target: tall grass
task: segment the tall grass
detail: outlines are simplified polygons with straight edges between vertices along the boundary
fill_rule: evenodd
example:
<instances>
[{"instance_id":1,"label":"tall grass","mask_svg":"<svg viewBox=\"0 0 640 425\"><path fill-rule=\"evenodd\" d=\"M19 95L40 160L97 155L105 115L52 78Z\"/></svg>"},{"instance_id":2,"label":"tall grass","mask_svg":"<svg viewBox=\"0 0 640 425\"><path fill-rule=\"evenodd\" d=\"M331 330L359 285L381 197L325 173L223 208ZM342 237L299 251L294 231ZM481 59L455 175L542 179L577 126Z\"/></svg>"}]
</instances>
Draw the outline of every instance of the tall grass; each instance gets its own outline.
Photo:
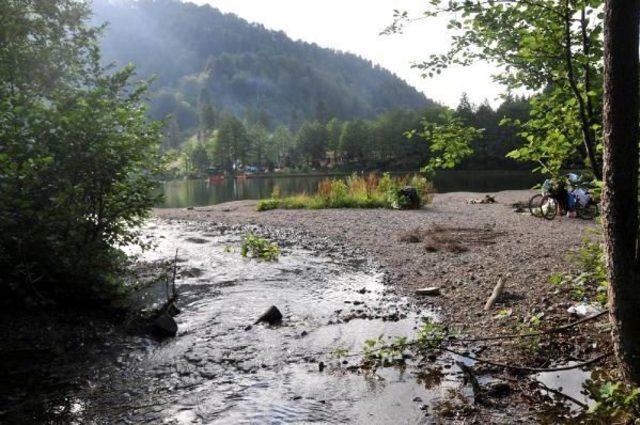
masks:
<instances>
[{"instance_id":1,"label":"tall grass","mask_svg":"<svg viewBox=\"0 0 640 425\"><path fill-rule=\"evenodd\" d=\"M318 185L318 189L315 195L302 194L285 197L281 197L279 188L274 188L271 198L259 201L257 208L258 212L275 209L315 209L338 208L402 208L404 204L401 189L406 186L412 186L418 191L421 206L431 201L434 190L432 184L422 177L416 175L410 176L392 177L388 172L381 176L375 173L371 173L365 176L351 175L346 180L338 179L324 179Z\"/></svg>"}]
</instances>

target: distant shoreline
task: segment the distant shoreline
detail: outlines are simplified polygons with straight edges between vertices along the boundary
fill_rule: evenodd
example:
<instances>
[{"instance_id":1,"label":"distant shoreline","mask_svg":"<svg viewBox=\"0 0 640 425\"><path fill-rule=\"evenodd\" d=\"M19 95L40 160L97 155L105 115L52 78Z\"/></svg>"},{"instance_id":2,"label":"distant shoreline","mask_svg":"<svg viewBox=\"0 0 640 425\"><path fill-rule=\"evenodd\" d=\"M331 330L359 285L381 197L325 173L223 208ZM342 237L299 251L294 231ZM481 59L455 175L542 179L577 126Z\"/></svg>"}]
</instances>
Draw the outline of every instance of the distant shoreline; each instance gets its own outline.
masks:
<instances>
[{"instance_id":1,"label":"distant shoreline","mask_svg":"<svg viewBox=\"0 0 640 425\"><path fill-rule=\"evenodd\" d=\"M228 176L228 178L292 178L315 177L335 177L348 176L354 174L360 174L379 173L377 174L389 173L393 175L412 174L422 174L419 170L391 171L382 171L372 170L366 171L341 172L322 172L300 173L260 173L232 176ZM501 173L510 174L508 173L521 174L530 171L526 169L510 169L506 170L500 169L484 169L480 170L468 169L460 169L458 170L444 170L440 171L436 174L436 178L440 175L470 173L470 172L482 174ZM163 183L175 181L191 180L196 181L209 179L207 177L191 178L182 177L178 178L160 181ZM531 172L532 175L542 175L539 173Z\"/></svg>"}]
</instances>

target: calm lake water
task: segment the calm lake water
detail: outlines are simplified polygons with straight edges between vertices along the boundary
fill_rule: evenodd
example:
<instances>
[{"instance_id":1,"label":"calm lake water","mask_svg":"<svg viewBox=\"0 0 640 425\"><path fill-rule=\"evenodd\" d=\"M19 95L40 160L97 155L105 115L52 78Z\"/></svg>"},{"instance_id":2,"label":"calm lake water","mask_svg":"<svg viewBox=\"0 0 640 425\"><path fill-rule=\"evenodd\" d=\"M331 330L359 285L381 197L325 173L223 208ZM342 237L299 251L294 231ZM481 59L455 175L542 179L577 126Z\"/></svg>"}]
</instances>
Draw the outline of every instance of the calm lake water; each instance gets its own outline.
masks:
<instances>
[{"instance_id":1,"label":"calm lake water","mask_svg":"<svg viewBox=\"0 0 640 425\"><path fill-rule=\"evenodd\" d=\"M280 187L282 195L287 195L303 193L314 193L319 182L328 176L284 176L248 179L228 179L219 183L211 183L206 180L180 180L170 181L163 184L164 201L159 207L176 208L211 205L238 200L268 198L276 185ZM503 190L528 189L544 180L541 176L533 174L528 171L448 171L439 173L436 177L434 182L438 192L470 191L475 192L492 192Z\"/></svg>"}]
</instances>

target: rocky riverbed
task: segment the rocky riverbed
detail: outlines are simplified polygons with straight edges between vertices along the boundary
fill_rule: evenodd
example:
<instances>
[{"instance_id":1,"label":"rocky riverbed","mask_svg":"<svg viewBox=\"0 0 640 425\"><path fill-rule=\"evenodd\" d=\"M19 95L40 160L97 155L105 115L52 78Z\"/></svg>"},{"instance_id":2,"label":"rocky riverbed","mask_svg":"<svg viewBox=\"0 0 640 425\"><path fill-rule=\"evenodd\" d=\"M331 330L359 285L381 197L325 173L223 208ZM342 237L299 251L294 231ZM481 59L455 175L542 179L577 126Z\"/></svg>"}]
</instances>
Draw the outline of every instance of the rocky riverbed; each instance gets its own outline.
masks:
<instances>
[{"instance_id":1,"label":"rocky riverbed","mask_svg":"<svg viewBox=\"0 0 640 425\"><path fill-rule=\"evenodd\" d=\"M285 240L295 235L309 241L319 240L330 241L348 251L369 257L383 268L385 284L420 307L427 305L443 311L442 320L455 332L476 337L489 337L533 329L550 329L576 320L566 311L573 303L569 288L550 285L549 278L552 274L577 271L566 255L579 247L585 237L594 237L594 222L565 218L548 221L536 218L513 205L526 203L534 191L505 191L492 194L497 202L488 204L469 202L484 199L486 194L462 192L436 195L433 203L418 211L362 210L279 210L256 213L254 201L244 201L191 209L160 209L155 212L157 217L215 223L259 225L268 233L281 234ZM504 343L476 344L469 348L479 350L484 357L508 364L545 367L566 362L587 360L610 349L605 317L573 328L569 333L543 337L528 341L508 341ZM536 422L557 423L565 420L571 423L576 419L564 409L550 410L542 401L556 401L551 392L539 390L535 376L479 364L477 371L510 380L512 392L493 408L475 406L470 412L454 412L448 420L455 422L458 415L466 423ZM583 382L588 373L578 370L574 373L562 374L554 388L570 387L572 393L582 390L573 381ZM505 291L499 302L487 313L482 308L500 277L505 280ZM426 287L438 287L440 295L433 297L416 297L415 290Z\"/></svg>"}]
</instances>

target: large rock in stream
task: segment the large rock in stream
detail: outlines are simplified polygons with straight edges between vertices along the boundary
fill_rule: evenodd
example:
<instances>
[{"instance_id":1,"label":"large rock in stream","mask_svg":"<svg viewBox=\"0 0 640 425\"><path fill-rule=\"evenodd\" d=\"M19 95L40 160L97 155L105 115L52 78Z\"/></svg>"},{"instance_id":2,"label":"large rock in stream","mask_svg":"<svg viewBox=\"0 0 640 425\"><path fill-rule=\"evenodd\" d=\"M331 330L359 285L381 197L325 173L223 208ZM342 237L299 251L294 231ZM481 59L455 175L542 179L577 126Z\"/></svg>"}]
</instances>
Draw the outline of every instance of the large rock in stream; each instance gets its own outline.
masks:
<instances>
[{"instance_id":1,"label":"large rock in stream","mask_svg":"<svg viewBox=\"0 0 640 425\"><path fill-rule=\"evenodd\" d=\"M174 337L176 336L178 329L177 324L173 318L169 314L165 312L156 318L153 323L153 330L156 335L163 338Z\"/></svg>"},{"instance_id":2,"label":"large rock in stream","mask_svg":"<svg viewBox=\"0 0 640 425\"><path fill-rule=\"evenodd\" d=\"M270 324L268 325L273 325L281 323L283 316L282 314L276 306L271 306L268 310L259 317L253 324L257 324L263 322Z\"/></svg>"}]
</instances>

